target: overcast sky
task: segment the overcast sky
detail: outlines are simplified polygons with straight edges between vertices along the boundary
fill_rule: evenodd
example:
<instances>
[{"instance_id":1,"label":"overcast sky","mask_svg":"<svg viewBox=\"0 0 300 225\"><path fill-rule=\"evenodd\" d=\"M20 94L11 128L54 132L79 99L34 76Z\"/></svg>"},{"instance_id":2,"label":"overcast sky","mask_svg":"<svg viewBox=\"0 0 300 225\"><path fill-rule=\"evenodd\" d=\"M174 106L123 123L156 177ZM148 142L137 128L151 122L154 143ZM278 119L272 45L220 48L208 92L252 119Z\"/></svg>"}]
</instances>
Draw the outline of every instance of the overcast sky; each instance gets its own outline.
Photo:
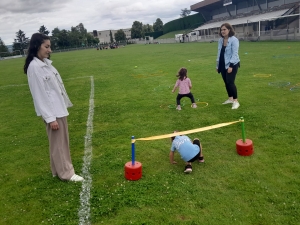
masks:
<instances>
[{"instance_id":1,"label":"overcast sky","mask_svg":"<svg viewBox=\"0 0 300 225\"><path fill-rule=\"evenodd\" d=\"M89 33L94 30L115 30L127 28L131 28L134 21L138 21L147 24L153 25L157 18L160 18L164 24L180 17L181 9L185 8L190 9L190 6L203 0L186 0L182 1L174 0L88 0L52 0L48 1L44 0L0 0L0 36L6 45L10 45L14 40L17 31L21 30L29 37L38 30L43 24L50 32L55 28L70 30L72 26L75 27L81 22Z\"/></svg>"}]
</instances>

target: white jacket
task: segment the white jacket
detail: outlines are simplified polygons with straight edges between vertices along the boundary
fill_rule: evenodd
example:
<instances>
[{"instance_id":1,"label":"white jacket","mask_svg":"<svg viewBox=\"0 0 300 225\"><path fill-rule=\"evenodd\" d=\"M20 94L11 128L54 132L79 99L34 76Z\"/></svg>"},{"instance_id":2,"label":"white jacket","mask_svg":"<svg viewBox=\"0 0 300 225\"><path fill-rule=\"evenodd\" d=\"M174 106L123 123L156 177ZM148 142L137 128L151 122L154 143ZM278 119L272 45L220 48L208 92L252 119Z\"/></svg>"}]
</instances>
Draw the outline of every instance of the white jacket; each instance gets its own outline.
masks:
<instances>
[{"instance_id":1,"label":"white jacket","mask_svg":"<svg viewBox=\"0 0 300 225\"><path fill-rule=\"evenodd\" d=\"M48 123L52 122L56 120L56 118L61 118L69 115L67 108L73 106L68 96L64 87L63 82L58 72L52 65L52 61L45 58L44 62L35 57L34 58L29 65L27 72L28 82L29 86L33 99L35 110L38 116L42 116L43 119Z\"/></svg>"}]
</instances>

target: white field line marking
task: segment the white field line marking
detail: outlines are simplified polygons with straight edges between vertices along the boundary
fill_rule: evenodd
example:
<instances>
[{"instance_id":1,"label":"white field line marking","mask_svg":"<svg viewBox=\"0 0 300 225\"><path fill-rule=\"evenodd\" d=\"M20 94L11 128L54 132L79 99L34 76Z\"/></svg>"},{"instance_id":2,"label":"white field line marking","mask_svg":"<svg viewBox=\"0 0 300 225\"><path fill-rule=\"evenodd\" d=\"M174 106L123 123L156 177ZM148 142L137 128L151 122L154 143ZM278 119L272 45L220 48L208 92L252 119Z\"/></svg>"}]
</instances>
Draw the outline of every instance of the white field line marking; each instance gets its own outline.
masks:
<instances>
[{"instance_id":1,"label":"white field line marking","mask_svg":"<svg viewBox=\"0 0 300 225\"><path fill-rule=\"evenodd\" d=\"M90 169L92 157L92 140L93 126L94 104L94 80L93 76L90 77L91 81L91 90L89 102L89 113L87 123L87 127L85 139L85 150L83 159L82 174L85 180L82 183L82 189L80 195L80 207L78 212L79 220L79 224L82 225L87 225L91 224L90 221L90 192L92 185L92 178L90 173Z\"/></svg>"},{"instance_id":2,"label":"white field line marking","mask_svg":"<svg viewBox=\"0 0 300 225\"><path fill-rule=\"evenodd\" d=\"M12 84L14 85L10 85L0 86L0 89L4 88L13 87L27 86L29 84ZM63 79L64 80L70 80L79 79L86 78L90 78L90 76L85 76L81 77L77 77L73 78Z\"/></svg>"}]
</instances>

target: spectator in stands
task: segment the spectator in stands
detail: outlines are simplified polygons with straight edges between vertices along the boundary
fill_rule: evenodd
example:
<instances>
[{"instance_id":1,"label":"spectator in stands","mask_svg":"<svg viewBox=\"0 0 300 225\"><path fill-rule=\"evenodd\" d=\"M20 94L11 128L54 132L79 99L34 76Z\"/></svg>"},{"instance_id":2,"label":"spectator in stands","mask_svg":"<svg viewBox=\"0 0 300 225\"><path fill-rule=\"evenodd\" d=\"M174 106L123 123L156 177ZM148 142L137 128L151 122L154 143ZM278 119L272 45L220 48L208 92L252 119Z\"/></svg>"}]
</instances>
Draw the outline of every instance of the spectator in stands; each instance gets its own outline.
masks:
<instances>
[{"instance_id":1,"label":"spectator in stands","mask_svg":"<svg viewBox=\"0 0 300 225\"><path fill-rule=\"evenodd\" d=\"M40 33L35 33L31 37L27 56L25 62L24 69L24 73L27 74L28 82L31 94L33 98L34 105L37 116L41 116L45 124L49 142L50 162L53 178L57 176L62 180L71 181L83 181L84 178L75 174L70 154L69 143L69 138L67 118L69 114L67 108L72 106L64 86L60 75L56 69L52 65L52 61L49 59L51 51L50 37Z\"/></svg>"},{"instance_id":2,"label":"spectator in stands","mask_svg":"<svg viewBox=\"0 0 300 225\"><path fill-rule=\"evenodd\" d=\"M237 89L235 84L235 80L238 70L240 66L240 61L238 53L239 47L239 40L234 36L235 32L232 26L228 23L225 23L220 26L219 34L221 37L218 42L218 49L217 60L216 71L221 74L225 85L228 96L228 99L221 104L232 104L232 109L237 109L240 105L237 98Z\"/></svg>"}]
</instances>

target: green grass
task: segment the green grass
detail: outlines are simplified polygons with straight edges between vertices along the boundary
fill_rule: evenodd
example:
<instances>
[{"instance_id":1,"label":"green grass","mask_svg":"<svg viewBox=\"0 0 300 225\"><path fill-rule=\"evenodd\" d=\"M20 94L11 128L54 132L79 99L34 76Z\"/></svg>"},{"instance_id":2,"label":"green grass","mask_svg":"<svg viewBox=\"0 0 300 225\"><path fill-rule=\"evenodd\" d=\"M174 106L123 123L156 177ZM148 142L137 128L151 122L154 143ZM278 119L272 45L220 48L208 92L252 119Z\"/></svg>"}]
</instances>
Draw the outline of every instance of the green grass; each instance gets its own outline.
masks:
<instances>
[{"instance_id":1,"label":"green grass","mask_svg":"<svg viewBox=\"0 0 300 225\"><path fill-rule=\"evenodd\" d=\"M87 117L89 112L90 80L87 76L93 76L95 84L95 108L93 122L93 155L91 168L92 182L90 205L91 209L91 224L216 224L267 225L298 224L300 220L300 178L299 129L300 113L299 104L300 90L290 91L291 86L300 86L299 62L300 58L300 42L240 42L241 67L236 79L241 107L237 110L231 110L230 106L220 104L227 98L222 78L215 71L217 43L199 43L148 45L131 45L120 49L97 51L95 49L52 54L54 65L60 72L74 107L70 108L69 127L72 160L76 171L80 174L83 162ZM26 76L22 72L24 59L19 59L0 61L0 200L0 224L78 224L79 196L82 184L63 182L51 176L46 132L42 120L35 115L32 99L28 89ZM174 154L177 165L169 165L170 140L136 141L136 160L143 164L143 177L137 181L127 181L124 177L124 164L131 160L131 136L138 138L170 133L174 130L188 130L238 120L242 115L245 119L246 138L253 140L254 154L245 158L237 154L235 144L242 136L240 123L217 129L188 135L192 138L200 137L206 162L200 165L194 163L192 175L183 174L184 165L178 154ZM208 103L207 107L192 109L187 98L181 112L167 107L175 103L176 94L171 93L178 69L185 66L193 85L192 92L197 100ZM258 74L271 74L271 76L254 76ZM288 86L281 85L290 82Z\"/></svg>"}]
</instances>

